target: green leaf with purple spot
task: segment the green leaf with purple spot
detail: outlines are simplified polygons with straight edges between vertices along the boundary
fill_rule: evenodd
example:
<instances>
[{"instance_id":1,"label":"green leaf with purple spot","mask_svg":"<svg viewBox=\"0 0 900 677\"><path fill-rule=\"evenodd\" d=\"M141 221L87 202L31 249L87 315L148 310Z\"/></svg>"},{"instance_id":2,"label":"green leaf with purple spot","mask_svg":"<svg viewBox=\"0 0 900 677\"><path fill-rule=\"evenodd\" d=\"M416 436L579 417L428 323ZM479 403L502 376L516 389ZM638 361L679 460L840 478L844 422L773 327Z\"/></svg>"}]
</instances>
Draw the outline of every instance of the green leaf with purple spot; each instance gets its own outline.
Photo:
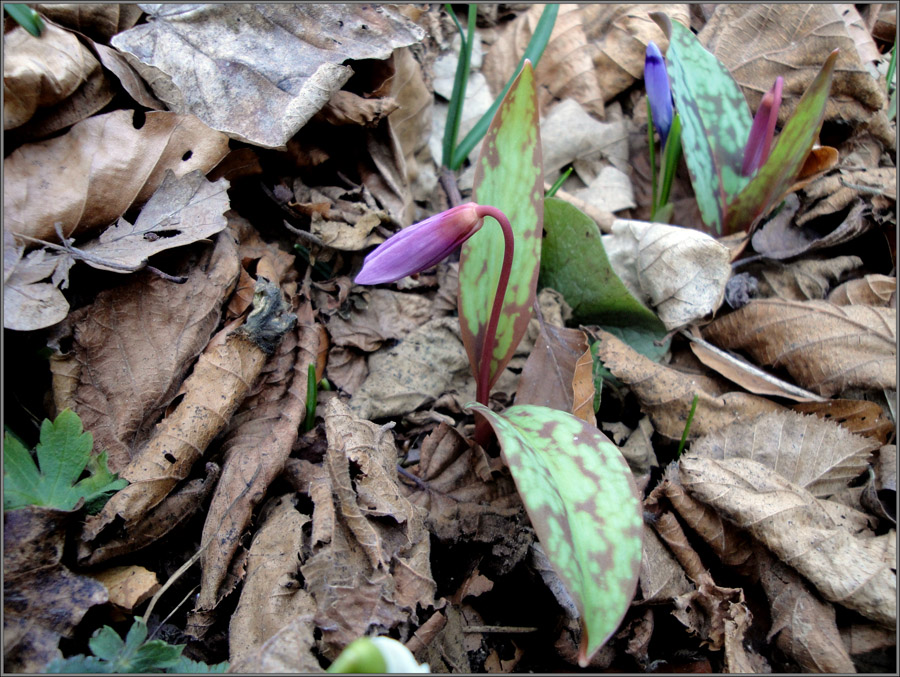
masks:
<instances>
[{"instance_id":1,"label":"green leaf with purple spot","mask_svg":"<svg viewBox=\"0 0 900 677\"><path fill-rule=\"evenodd\" d=\"M578 662L583 666L617 629L634 595L639 575L642 550L642 507L632 473L617 447L596 428L568 413L536 405L516 405L499 414L479 404L470 404L466 407L477 411L488 420L500 442L504 459L508 465L538 538L580 612L583 630Z\"/></svg>"},{"instance_id":2,"label":"green leaf with purple spot","mask_svg":"<svg viewBox=\"0 0 900 677\"><path fill-rule=\"evenodd\" d=\"M703 221L717 233L721 233L728 201L742 190L749 180L741 175L742 159L752 124L748 106L740 88L724 65L712 54L703 47L691 31L662 13L651 13L652 17L668 35L670 41L666 56L676 110L681 117L683 151Z\"/></svg>"},{"instance_id":3,"label":"green leaf with purple spot","mask_svg":"<svg viewBox=\"0 0 900 677\"><path fill-rule=\"evenodd\" d=\"M769 158L752 179L728 206L724 223L724 235L752 229L774 204L779 202L798 177L805 161L817 138L823 121L838 51L834 50L829 56L813 82L804 94L778 138Z\"/></svg>"},{"instance_id":4,"label":"green leaf with purple spot","mask_svg":"<svg viewBox=\"0 0 900 677\"><path fill-rule=\"evenodd\" d=\"M511 276L496 334L497 341L492 358L490 384L494 383L512 356L527 328L538 280L543 213L543 181L538 110L533 68L527 60L525 65L504 99L485 137L476 168L473 199L478 203L499 208L509 218L514 232L515 250ZM483 343L500 273L505 241L497 223L487 223L463 244L460 257L458 302L462 337L474 374L478 377Z\"/></svg>"}]
</instances>

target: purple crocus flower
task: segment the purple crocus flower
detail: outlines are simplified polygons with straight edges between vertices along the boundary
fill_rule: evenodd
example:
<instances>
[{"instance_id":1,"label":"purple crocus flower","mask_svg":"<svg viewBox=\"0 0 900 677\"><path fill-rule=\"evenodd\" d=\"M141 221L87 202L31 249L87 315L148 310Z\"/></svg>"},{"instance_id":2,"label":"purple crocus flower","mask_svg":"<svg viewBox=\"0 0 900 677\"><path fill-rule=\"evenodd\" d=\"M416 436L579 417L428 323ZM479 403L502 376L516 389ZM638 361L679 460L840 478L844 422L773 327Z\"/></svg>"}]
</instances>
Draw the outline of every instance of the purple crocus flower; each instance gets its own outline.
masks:
<instances>
[{"instance_id":1,"label":"purple crocus flower","mask_svg":"<svg viewBox=\"0 0 900 677\"><path fill-rule=\"evenodd\" d=\"M653 122L660 136L662 146L665 147L666 140L673 120L673 112L672 95L665 62L660 50L654 42L650 41L647 45L644 72L645 86L650 105Z\"/></svg>"},{"instance_id":2,"label":"purple crocus flower","mask_svg":"<svg viewBox=\"0 0 900 677\"><path fill-rule=\"evenodd\" d=\"M783 78L779 75L775 81L773 88L764 95L753 121L751 129L745 149L741 171L743 176L752 176L767 160L771 147L782 96Z\"/></svg>"},{"instance_id":3,"label":"purple crocus flower","mask_svg":"<svg viewBox=\"0 0 900 677\"><path fill-rule=\"evenodd\" d=\"M483 221L479 206L472 201L437 214L402 230L380 245L365 258L363 267L355 279L356 284L372 285L396 281L407 276L430 268L455 250L458 246L481 228Z\"/></svg>"}]
</instances>

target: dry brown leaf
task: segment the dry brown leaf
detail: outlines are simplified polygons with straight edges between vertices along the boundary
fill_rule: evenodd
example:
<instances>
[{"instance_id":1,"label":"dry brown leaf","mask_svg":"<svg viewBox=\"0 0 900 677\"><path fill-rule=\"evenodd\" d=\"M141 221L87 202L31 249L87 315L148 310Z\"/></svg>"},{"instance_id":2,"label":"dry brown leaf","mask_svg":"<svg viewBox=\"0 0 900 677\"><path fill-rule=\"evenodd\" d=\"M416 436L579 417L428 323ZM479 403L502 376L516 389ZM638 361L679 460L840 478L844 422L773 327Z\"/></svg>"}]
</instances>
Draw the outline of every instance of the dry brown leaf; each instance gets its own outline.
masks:
<instances>
[{"instance_id":1,"label":"dry brown leaf","mask_svg":"<svg viewBox=\"0 0 900 677\"><path fill-rule=\"evenodd\" d=\"M100 513L87 521L83 537L87 541L94 541L100 533L114 521L123 520L126 529L141 520L151 508L159 504L190 471L195 462L201 458L210 442L222 431L254 382L267 358L283 335L293 328L297 318L289 313L279 288L261 282L257 288L258 303L244 325L229 336L225 343L202 353L184 385L185 396L172 413L155 426L150 438L120 474L130 482L129 486L113 496Z\"/></svg>"},{"instance_id":2,"label":"dry brown leaf","mask_svg":"<svg viewBox=\"0 0 900 677\"><path fill-rule=\"evenodd\" d=\"M806 414L814 414L824 419L833 421L849 432L876 440L879 444L885 444L895 432L895 425L885 414L884 410L877 403L865 400L834 399L823 402L798 403L791 407L796 411Z\"/></svg>"},{"instance_id":3,"label":"dry brown leaf","mask_svg":"<svg viewBox=\"0 0 900 677\"><path fill-rule=\"evenodd\" d=\"M90 575L108 590L110 603L129 613L133 612L134 608L151 597L160 587L156 573L138 565L112 567Z\"/></svg>"},{"instance_id":4,"label":"dry brown leaf","mask_svg":"<svg viewBox=\"0 0 900 677\"><path fill-rule=\"evenodd\" d=\"M73 265L70 258L67 263L60 255L41 249L31 252L23 258L10 257L12 265L8 268L6 256L4 262L3 319L5 328L20 331L28 331L45 328L63 321L69 313L69 304L54 280L47 281L51 276L55 276L57 270L62 269L67 277L69 266ZM5 228L4 233L8 233L13 237L9 230ZM5 247L4 252L10 251L10 247Z\"/></svg>"},{"instance_id":5,"label":"dry brown leaf","mask_svg":"<svg viewBox=\"0 0 900 677\"><path fill-rule=\"evenodd\" d=\"M873 112L885 107L884 89L869 73L861 62L854 43L837 5L741 5L721 4L697 36L702 44L722 62L742 88L752 111L756 110L762 97L772 86L777 76L784 77L783 98L778 120L783 125L794 110L800 97L813 80L830 52L836 48L840 49L826 110L826 118L868 122Z\"/></svg>"},{"instance_id":6,"label":"dry brown leaf","mask_svg":"<svg viewBox=\"0 0 900 677\"><path fill-rule=\"evenodd\" d=\"M592 371L592 360L586 335L582 330L553 326L546 322L541 324L541 331L522 371L516 403L541 405L571 413L593 425L597 424L593 408L594 390Z\"/></svg>"},{"instance_id":7,"label":"dry brown leaf","mask_svg":"<svg viewBox=\"0 0 900 677\"><path fill-rule=\"evenodd\" d=\"M75 125L64 135L40 143L23 145L4 160L4 227L20 234L47 241L58 241L54 223L59 222L64 236L84 235L91 230L109 225L133 205L143 204L160 186L167 170L172 169L178 177L195 170L206 173L227 154L227 137L208 128L196 118L165 112L148 112L142 126L135 128L134 111L121 110L89 118Z\"/></svg>"},{"instance_id":8,"label":"dry brown leaf","mask_svg":"<svg viewBox=\"0 0 900 677\"><path fill-rule=\"evenodd\" d=\"M328 402L325 423L328 446L324 463L320 467L304 461L292 461L288 466L289 476L298 490L310 495L314 505L311 535L300 566L305 588L316 602L315 623L322 631L321 651L332 660L349 642L371 630L383 633L410 622L418 610L434 605L435 584L430 571L430 543L421 512L406 499L397 481L397 451L390 432L368 421L355 418L339 399L333 398ZM351 480L351 463L355 474Z\"/></svg>"},{"instance_id":9,"label":"dry brown leaf","mask_svg":"<svg viewBox=\"0 0 900 677\"><path fill-rule=\"evenodd\" d=\"M165 110L165 105L153 96L145 82L129 63L122 53L103 44L92 42L91 47L104 67L115 75L123 89L139 104L155 111ZM120 6L125 7L129 5L93 5L99 7L111 7Z\"/></svg>"},{"instance_id":10,"label":"dry brown leaf","mask_svg":"<svg viewBox=\"0 0 900 677\"><path fill-rule=\"evenodd\" d=\"M73 315L56 333L51 344L57 351L52 362L54 399L58 411L70 406L79 415L86 429L91 431L98 447L108 451L110 468L118 473L128 464L174 397L184 377L209 340L221 317L223 303L237 279L239 263L234 241L227 232L216 236L216 245L199 252L188 252L172 273L188 275L185 284L178 285L145 271L137 273L123 285L100 292L88 311ZM65 354L60 348L70 336L73 342ZM154 330L147 331L151 317Z\"/></svg>"},{"instance_id":11,"label":"dry brown leaf","mask_svg":"<svg viewBox=\"0 0 900 677\"><path fill-rule=\"evenodd\" d=\"M88 608L108 601L108 593L104 586L91 578L72 572L62 564L67 529L76 519L77 512L34 506L27 507L4 512L3 555L4 592L3 597L3 668L5 672L40 673L49 661L63 656L57 647L61 636L72 637Z\"/></svg>"},{"instance_id":12,"label":"dry brown leaf","mask_svg":"<svg viewBox=\"0 0 900 677\"><path fill-rule=\"evenodd\" d=\"M310 593L303 589L299 577L299 557L303 546L303 528L311 518L296 509L294 495L286 494L271 499L264 505L259 518L260 525L250 545L246 576L238 605L229 623L229 660L235 662L240 662L261 649L268 640L292 620L315 612L315 602ZM300 653L295 670L300 671L301 664L307 663L311 656Z\"/></svg>"},{"instance_id":13,"label":"dry brown leaf","mask_svg":"<svg viewBox=\"0 0 900 677\"><path fill-rule=\"evenodd\" d=\"M849 654L855 656L881 649L895 647L897 642L896 632L877 625L865 623L855 623L849 626L841 628L841 638Z\"/></svg>"},{"instance_id":14,"label":"dry brown leaf","mask_svg":"<svg viewBox=\"0 0 900 677\"><path fill-rule=\"evenodd\" d=\"M106 41L114 35L133 26L140 18L144 11L136 4L93 4L71 3L54 3L50 4L36 4L32 6L43 15L55 22L85 34L97 40Z\"/></svg>"},{"instance_id":15,"label":"dry brown leaf","mask_svg":"<svg viewBox=\"0 0 900 677\"><path fill-rule=\"evenodd\" d=\"M79 247L80 251L87 255L85 262L98 269L119 272L135 271L147 264L147 259L158 252L192 243L209 237L223 230L228 225L224 213L229 208L228 183L224 178L211 184L199 170L177 178L172 170L167 170L162 183L143 208L133 225L121 217L116 224L103 232L99 237Z\"/></svg>"},{"instance_id":16,"label":"dry brown leaf","mask_svg":"<svg viewBox=\"0 0 900 677\"><path fill-rule=\"evenodd\" d=\"M869 199L872 194L896 203L896 186L897 176L895 167L863 168L855 171L842 171L837 175L829 175L815 181L804 187L804 192L809 201L818 201L797 219L797 224L802 225L818 217L833 214L841 211L859 199ZM857 227L863 231L870 225L866 220Z\"/></svg>"},{"instance_id":17,"label":"dry brown leaf","mask_svg":"<svg viewBox=\"0 0 900 677\"><path fill-rule=\"evenodd\" d=\"M845 282L832 290L827 297L828 301L836 305L866 305L892 307L896 305L897 278L878 274L870 274L863 277Z\"/></svg>"},{"instance_id":18,"label":"dry brown leaf","mask_svg":"<svg viewBox=\"0 0 900 677\"><path fill-rule=\"evenodd\" d=\"M664 51L668 44L668 40L656 24L648 17L651 12L664 11L673 19L689 27L689 4L615 4L593 3L581 6L585 33L592 53L592 60L603 99L608 102L642 78L647 44L652 40Z\"/></svg>"},{"instance_id":19,"label":"dry brown leaf","mask_svg":"<svg viewBox=\"0 0 900 677\"><path fill-rule=\"evenodd\" d=\"M836 4L836 8L847 26L848 34L853 38L859 58L862 63L881 60L882 56L873 39L869 29L854 5L850 4Z\"/></svg>"},{"instance_id":20,"label":"dry brown leaf","mask_svg":"<svg viewBox=\"0 0 900 677\"><path fill-rule=\"evenodd\" d=\"M642 411L650 416L656 432L672 440L680 440L694 395L699 395L699 400L688 438L693 439L701 435L729 425L737 420L749 420L765 412L782 410L781 406L767 399L740 392L728 392L722 395L713 380L699 375L688 375L675 369L658 364L645 357L611 334L599 330L600 345L597 353L604 365L621 381L627 384L639 399Z\"/></svg>"},{"instance_id":21,"label":"dry brown leaf","mask_svg":"<svg viewBox=\"0 0 900 677\"><path fill-rule=\"evenodd\" d=\"M118 556L130 554L157 542L179 527L185 524L200 510L206 505L206 500L215 486L220 474L219 466L214 463L207 463L205 467L206 476L188 481L169 495L129 531L113 537L99 545L80 542L78 552L79 565L93 566Z\"/></svg>"},{"instance_id":22,"label":"dry brown leaf","mask_svg":"<svg viewBox=\"0 0 900 677\"><path fill-rule=\"evenodd\" d=\"M613 223L611 236L604 236L603 243L612 266L633 294L655 308L661 320L669 330L686 325L718 309L724 298L725 286L731 275L730 255L728 249L709 236L696 230L661 224L630 220L617 220Z\"/></svg>"},{"instance_id":23,"label":"dry brown leaf","mask_svg":"<svg viewBox=\"0 0 900 677\"><path fill-rule=\"evenodd\" d=\"M837 492L865 471L873 451L880 446L877 442L851 433L834 422L786 410L765 414L752 421L734 424L724 429L705 435L691 444L691 454L699 457L717 459L745 458L758 462L819 497L825 497Z\"/></svg>"},{"instance_id":24,"label":"dry brown leaf","mask_svg":"<svg viewBox=\"0 0 900 677\"><path fill-rule=\"evenodd\" d=\"M103 108L112 99L113 95L98 62L73 34L51 23L47 23L40 38L32 36L24 29L18 26L4 36L3 44L4 58L4 130L17 129L24 137L44 136L84 119Z\"/></svg>"},{"instance_id":25,"label":"dry brown leaf","mask_svg":"<svg viewBox=\"0 0 900 677\"><path fill-rule=\"evenodd\" d=\"M752 268L748 270L758 278L759 296L767 298L775 297L790 301L821 300L825 298L830 288L848 273L862 265L862 258L855 256L839 256L831 259L806 258L787 264L772 262L758 268Z\"/></svg>"},{"instance_id":26,"label":"dry brown leaf","mask_svg":"<svg viewBox=\"0 0 900 677\"><path fill-rule=\"evenodd\" d=\"M411 188L415 200L423 199L433 189L436 178L430 166L430 152L428 148L429 129L431 128L434 98L426 83L423 68L409 47L394 50L393 58L395 73L391 83L390 96L399 103L399 108L388 116L405 160L406 170L406 181Z\"/></svg>"},{"instance_id":27,"label":"dry brown leaf","mask_svg":"<svg viewBox=\"0 0 900 677\"><path fill-rule=\"evenodd\" d=\"M175 112L190 113L233 138L264 147L280 148L319 111L350 77L352 69L341 64L348 59L388 59L393 49L421 41L424 31L389 8L357 5L287 5L164 5L148 6L151 21L114 36L111 43L125 54L151 86L156 96Z\"/></svg>"},{"instance_id":28,"label":"dry brown leaf","mask_svg":"<svg viewBox=\"0 0 900 677\"><path fill-rule=\"evenodd\" d=\"M256 650L236 660L230 661L230 670L238 674L262 674L273 673L316 674L324 672L315 656L314 620L312 612L294 617Z\"/></svg>"},{"instance_id":29,"label":"dry brown leaf","mask_svg":"<svg viewBox=\"0 0 900 677\"><path fill-rule=\"evenodd\" d=\"M567 165L581 159L599 160L601 156L618 159L617 155L623 144L625 148L625 159L627 163L627 130L623 120L602 122L590 116L580 104L572 99L565 99L549 110L546 118L541 121L541 144L544 175L550 177ZM583 175L576 166L576 171L586 184L597 175L595 171L592 176Z\"/></svg>"},{"instance_id":30,"label":"dry brown leaf","mask_svg":"<svg viewBox=\"0 0 900 677\"><path fill-rule=\"evenodd\" d=\"M260 392L248 397L231 421L222 446L224 456L223 473L208 511L203 531L203 542L213 542L217 547L207 549L201 557L201 588L196 604L197 609L211 611L232 588L222 589L230 563L251 520L253 511L275 478L281 473L306 417L308 366L316 363L320 348L327 340L323 328L314 321L312 310L307 301L298 311L298 328L282 341L276 354L268 362L273 368L262 376Z\"/></svg>"},{"instance_id":31,"label":"dry brown leaf","mask_svg":"<svg viewBox=\"0 0 900 677\"><path fill-rule=\"evenodd\" d=\"M896 627L896 572L884 560L884 544L873 538L855 538L845 528L835 524L825 509L810 493L759 463L746 459L715 460L698 458L688 453L679 462L681 483L686 489L740 527L746 529L783 561L788 562L813 584L826 599L839 603L889 627Z\"/></svg>"},{"instance_id":32,"label":"dry brown leaf","mask_svg":"<svg viewBox=\"0 0 900 677\"><path fill-rule=\"evenodd\" d=\"M645 524L643 530L643 548L639 584L643 601L647 603L669 603L675 598L690 592L691 585L686 576L684 570L659 538L655 531Z\"/></svg>"},{"instance_id":33,"label":"dry brown leaf","mask_svg":"<svg viewBox=\"0 0 900 677\"><path fill-rule=\"evenodd\" d=\"M722 348L745 350L760 364L785 368L800 386L827 397L852 387L871 388L896 388L896 309L867 306L837 306L824 301L796 301L768 300L755 300L733 312L712 322L704 331L704 337Z\"/></svg>"},{"instance_id":34,"label":"dry brown leaf","mask_svg":"<svg viewBox=\"0 0 900 677\"><path fill-rule=\"evenodd\" d=\"M333 315L326 324L334 346L353 347L366 352L376 351L386 342L392 340L401 340L428 320L432 314L432 304L428 298L419 294L397 292L385 289L367 288L361 292L359 302L354 303L347 316Z\"/></svg>"},{"instance_id":35,"label":"dry brown leaf","mask_svg":"<svg viewBox=\"0 0 900 677\"><path fill-rule=\"evenodd\" d=\"M584 6L564 4L560 8L547 46L535 72L536 83L541 111L545 111L554 99L572 98L597 117L602 118L604 110L604 98L609 98L599 85L598 78L591 60L591 50L584 28ZM482 70L494 95L500 92L515 70L541 16L544 6L536 4L513 21L499 27L497 37L485 57Z\"/></svg>"}]
</instances>

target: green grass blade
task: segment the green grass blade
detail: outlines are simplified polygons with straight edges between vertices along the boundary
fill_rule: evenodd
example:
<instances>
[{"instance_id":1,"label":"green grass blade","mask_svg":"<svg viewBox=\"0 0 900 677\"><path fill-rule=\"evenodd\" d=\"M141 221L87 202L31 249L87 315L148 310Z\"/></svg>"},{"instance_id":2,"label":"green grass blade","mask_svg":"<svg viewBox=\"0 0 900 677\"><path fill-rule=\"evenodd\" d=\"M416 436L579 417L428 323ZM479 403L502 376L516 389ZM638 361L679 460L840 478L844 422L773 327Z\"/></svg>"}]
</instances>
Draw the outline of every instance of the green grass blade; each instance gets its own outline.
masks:
<instances>
[{"instance_id":1,"label":"green grass blade","mask_svg":"<svg viewBox=\"0 0 900 677\"><path fill-rule=\"evenodd\" d=\"M574 167L570 166L560 175L551 187L545 194L545 198L549 198L554 196L562 186L565 181L566 181L573 171Z\"/></svg>"},{"instance_id":2,"label":"green grass blade","mask_svg":"<svg viewBox=\"0 0 900 677\"><path fill-rule=\"evenodd\" d=\"M517 405L498 415L482 405L470 404L466 407L475 410L487 418L500 442L503 454L539 540L581 614L583 633L579 661L582 666L614 633L629 607L638 581L642 551L642 507L632 473L617 447L595 427L565 412L535 405Z\"/></svg>"},{"instance_id":3,"label":"green grass blade","mask_svg":"<svg viewBox=\"0 0 900 677\"><path fill-rule=\"evenodd\" d=\"M29 33L35 37L39 37L44 28L44 24L40 16L36 11L24 4L8 3L4 3L4 9L11 17Z\"/></svg>"},{"instance_id":4,"label":"green grass blade","mask_svg":"<svg viewBox=\"0 0 900 677\"><path fill-rule=\"evenodd\" d=\"M795 181L821 129L838 51L834 50L828 58L813 82L801 98L794 113L783 129L767 161L737 197L728 205L724 226L724 234L751 230L773 205L777 204Z\"/></svg>"},{"instance_id":5,"label":"green grass blade","mask_svg":"<svg viewBox=\"0 0 900 677\"><path fill-rule=\"evenodd\" d=\"M515 72L503 90L491 106L454 151L450 168L454 170L458 170L469 154L486 133L497 111L516 77L517 73L521 71L526 60L530 61L536 67L546 47L553 29L558 11L558 5L548 4L545 8L522 58L519 63Z\"/></svg>"},{"instance_id":6,"label":"green grass blade","mask_svg":"<svg viewBox=\"0 0 900 677\"><path fill-rule=\"evenodd\" d=\"M454 84L449 104L448 114L444 131L442 154L442 166L449 166L457 140L461 119L470 68L477 11L476 4L469 4L467 30L465 34L449 4L444 7L456 23L461 39L460 53L455 74Z\"/></svg>"},{"instance_id":7,"label":"green grass blade","mask_svg":"<svg viewBox=\"0 0 900 677\"><path fill-rule=\"evenodd\" d=\"M746 101L739 87L723 64L702 46L690 30L660 13L652 13L653 17L669 35L670 44L666 55L676 110L681 118L683 150L700 211L706 225L718 233L722 232L726 203L749 182L741 173L744 148L749 137L752 121Z\"/></svg>"},{"instance_id":8,"label":"green grass blade","mask_svg":"<svg viewBox=\"0 0 900 677\"><path fill-rule=\"evenodd\" d=\"M682 150L681 140L682 128L680 115L675 114L673 120L664 150L662 166L662 176L659 200L659 207L665 206L668 202L675 175Z\"/></svg>"},{"instance_id":9,"label":"green grass blade","mask_svg":"<svg viewBox=\"0 0 900 677\"><path fill-rule=\"evenodd\" d=\"M543 218L543 179L537 101L533 69L529 61L504 99L488 131L476 168L474 183L474 200L480 204L496 207L505 213L514 231L515 250L511 274L496 334L497 341L491 362L491 386L509 361L526 330L531 314L538 279ZM500 274L504 250L502 231L496 223L488 223L462 245L459 272L459 316L462 336L474 374L478 377L485 334Z\"/></svg>"}]
</instances>

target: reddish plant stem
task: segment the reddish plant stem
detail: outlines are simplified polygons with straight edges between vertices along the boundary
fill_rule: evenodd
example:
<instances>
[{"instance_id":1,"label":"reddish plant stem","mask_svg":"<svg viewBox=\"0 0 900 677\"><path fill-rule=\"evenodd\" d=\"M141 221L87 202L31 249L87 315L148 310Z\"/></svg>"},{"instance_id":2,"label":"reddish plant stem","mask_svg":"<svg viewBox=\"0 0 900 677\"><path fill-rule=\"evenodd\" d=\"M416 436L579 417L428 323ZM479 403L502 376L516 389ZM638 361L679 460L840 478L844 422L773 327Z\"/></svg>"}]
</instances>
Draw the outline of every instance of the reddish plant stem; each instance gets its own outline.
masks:
<instances>
[{"instance_id":1,"label":"reddish plant stem","mask_svg":"<svg viewBox=\"0 0 900 677\"><path fill-rule=\"evenodd\" d=\"M504 256L497 288L488 324L485 330L476 389L476 401L488 407L488 401L490 389L490 367L494 350L497 342L496 333L511 271L514 252L514 238L511 224L505 215L500 209L491 206L479 205L476 212L480 217L489 216L495 219L499 224L503 232L504 240Z\"/></svg>"}]
</instances>

